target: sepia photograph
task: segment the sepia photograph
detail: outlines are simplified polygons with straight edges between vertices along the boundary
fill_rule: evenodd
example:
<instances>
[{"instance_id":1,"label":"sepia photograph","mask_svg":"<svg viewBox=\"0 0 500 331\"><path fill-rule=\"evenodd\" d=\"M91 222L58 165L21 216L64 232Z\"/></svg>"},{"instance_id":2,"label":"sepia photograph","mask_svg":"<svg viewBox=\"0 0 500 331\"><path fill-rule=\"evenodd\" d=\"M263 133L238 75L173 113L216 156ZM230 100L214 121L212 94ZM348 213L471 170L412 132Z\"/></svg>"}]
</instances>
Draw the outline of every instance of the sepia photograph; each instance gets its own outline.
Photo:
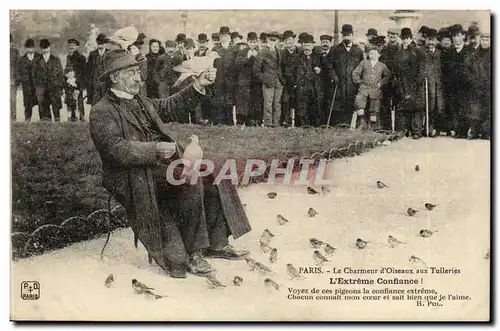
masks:
<instances>
[{"instance_id":1,"label":"sepia photograph","mask_svg":"<svg viewBox=\"0 0 500 331\"><path fill-rule=\"evenodd\" d=\"M493 12L486 10L149 10L10 9L10 200L10 321L185 322L486 322L492 321L491 235L492 44Z\"/></svg>"}]
</instances>

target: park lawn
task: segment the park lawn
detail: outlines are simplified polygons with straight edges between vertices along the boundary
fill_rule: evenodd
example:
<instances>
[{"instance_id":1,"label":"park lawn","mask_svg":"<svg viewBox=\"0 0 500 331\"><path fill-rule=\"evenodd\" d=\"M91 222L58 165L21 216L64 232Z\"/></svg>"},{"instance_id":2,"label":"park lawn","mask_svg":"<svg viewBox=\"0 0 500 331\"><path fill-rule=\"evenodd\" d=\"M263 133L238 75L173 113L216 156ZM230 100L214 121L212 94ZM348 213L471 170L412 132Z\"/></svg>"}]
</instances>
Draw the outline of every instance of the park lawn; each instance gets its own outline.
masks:
<instances>
[{"instance_id":1,"label":"park lawn","mask_svg":"<svg viewBox=\"0 0 500 331\"><path fill-rule=\"evenodd\" d=\"M11 127L12 171L12 232L23 232L30 233L43 224L59 224L69 217L76 216L86 217L95 210L107 208L108 193L101 185L101 161L90 137L87 123L14 123ZM204 152L204 158L219 160L233 158L243 162L248 159L255 158L268 161L274 158L286 159L292 157L309 156L317 152L328 151L332 148L342 148L358 141L385 140L385 134L373 132L352 132L344 128L316 129L293 129L277 128L273 129L257 127L203 126L169 123L166 127L171 136L185 146L192 134L198 135Z\"/></svg>"}]
</instances>

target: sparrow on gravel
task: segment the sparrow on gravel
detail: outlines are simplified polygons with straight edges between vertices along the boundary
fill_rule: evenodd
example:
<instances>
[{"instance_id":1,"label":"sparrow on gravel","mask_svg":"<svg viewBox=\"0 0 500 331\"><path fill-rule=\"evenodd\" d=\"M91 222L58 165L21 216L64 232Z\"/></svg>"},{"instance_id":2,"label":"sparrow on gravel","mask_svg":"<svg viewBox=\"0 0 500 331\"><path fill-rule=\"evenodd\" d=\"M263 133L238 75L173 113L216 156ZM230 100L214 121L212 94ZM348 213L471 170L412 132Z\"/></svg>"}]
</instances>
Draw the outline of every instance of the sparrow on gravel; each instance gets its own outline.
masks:
<instances>
[{"instance_id":1,"label":"sparrow on gravel","mask_svg":"<svg viewBox=\"0 0 500 331\"><path fill-rule=\"evenodd\" d=\"M406 244L406 242L402 242L397 239L391 235L389 235L388 238L388 244L389 244L392 249L400 244Z\"/></svg>"},{"instance_id":2,"label":"sparrow on gravel","mask_svg":"<svg viewBox=\"0 0 500 331\"><path fill-rule=\"evenodd\" d=\"M137 294L142 294L146 291L150 290L154 290L154 288L151 288L142 283L135 279L132 279L132 286L134 290Z\"/></svg>"},{"instance_id":3,"label":"sparrow on gravel","mask_svg":"<svg viewBox=\"0 0 500 331\"><path fill-rule=\"evenodd\" d=\"M364 249L366 247L367 243L370 243L367 241L362 240L364 239L358 238L356 241L356 247L359 249Z\"/></svg>"},{"instance_id":4,"label":"sparrow on gravel","mask_svg":"<svg viewBox=\"0 0 500 331\"><path fill-rule=\"evenodd\" d=\"M419 172L418 171L420 170L419 165L416 165L415 167L415 171Z\"/></svg>"},{"instance_id":5,"label":"sparrow on gravel","mask_svg":"<svg viewBox=\"0 0 500 331\"><path fill-rule=\"evenodd\" d=\"M313 187L308 186L307 189L308 193L311 194L318 194L319 192L312 188Z\"/></svg>"},{"instance_id":6,"label":"sparrow on gravel","mask_svg":"<svg viewBox=\"0 0 500 331\"><path fill-rule=\"evenodd\" d=\"M483 258L486 260L489 260L490 258L490 250L489 248Z\"/></svg>"},{"instance_id":7,"label":"sparrow on gravel","mask_svg":"<svg viewBox=\"0 0 500 331\"><path fill-rule=\"evenodd\" d=\"M425 265L427 264L421 259L414 255L411 255L409 259L409 262L412 263L421 263Z\"/></svg>"},{"instance_id":8,"label":"sparrow on gravel","mask_svg":"<svg viewBox=\"0 0 500 331\"><path fill-rule=\"evenodd\" d=\"M210 276L206 277L206 282L209 286L209 288L214 288L223 287L227 287L221 283L216 277L215 275L208 275Z\"/></svg>"},{"instance_id":9,"label":"sparrow on gravel","mask_svg":"<svg viewBox=\"0 0 500 331\"><path fill-rule=\"evenodd\" d=\"M315 238L310 238L309 241L312 248L319 248L326 243L324 243L324 242Z\"/></svg>"},{"instance_id":10,"label":"sparrow on gravel","mask_svg":"<svg viewBox=\"0 0 500 331\"><path fill-rule=\"evenodd\" d=\"M311 207L308 209L308 213L309 217L314 217L318 214L320 214Z\"/></svg>"},{"instance_id":11,"label":"sparrow on gravel","mask_svg":"<svg viewBox=\"0 0 500 331\"><path fill-rule=\"evenodd\" d=\"M425 203L426 210L427 209L430 211L434 209L436 206L437 208L437 205L430 203Z\"/></svg>"},{"instance_id":12,"label":"sparrow on gravel","mask_svg":"<svg viewBox=\"0 0 500 331\"><path fill-rule=\"evenodd\" d=\"M276 263L276 262L278 258L278 250L275 248L274 247L271 251L269 259L270 261L270 263Z\"/></svg>"},{"instance_id":13,"label":"sparrow on gravel","mask_svg":"<svg viewBox=\"0 0 500 331\"><path fill-rule=\"evenodd\" d=\"M233 279L233 285L238 286L240 286L243 281L243 279L241 277L237 276L236 275Z\"/></svg>"},{"instance_id":14,"label":"sparrow on gravel","mask_svg":"<svg viewBox=\"0 0 500 331\"><path fill-rule=\"evenodd\" d=\"M329 244L326 244L324 248L325 252L328 255L326 256L330 256L334 254L336 250L336 248L335 248Z\"/></svg>"},{"instance_id":15,"label":"sparrow on gravel","mask_svg":"<svg viewBox=\"0 0 500 331\"><path fill-rule=\"evenodd\" d=\"M261 235L260 240L260 242L265 244L268 245L270 241L275 235L271 233L268 229L265 229Z\"/></svg>"},{"instance_id":16,"label":"sparrow on gravel","mask_svg":"<svg viewBox=\"0 0 500 331\"><path fill-rule=\"evenodd\" d=\"M247 265L250 269L251 271L255 269L257 261L254 260L254 259L247 257L246 256L245 260L247 264Z\"/></svg>"},{"instance_id":17,"label":"sparrow on gravel","mask_svg":"<svg viewBox=\"0 0 500 331\"><path fill-rule=\"evenodd\" d=\"M280 215L277 215L277 221L279 225L283 225L289 222L289 220L287 220L284 216Z\"/></svg>"},{"instance_id":18,"label":"sparrow on gravel","mask_svg":"<svg viewBox=\"0 0 500 331\"><path fill-rule=\"evenodd\" d=\"M274 288L275 290L279 290L279 286L276 282L269 278L266 278L264 281L264 285L269 288Z\"/></svg>"},{"instance_id":19,"label":"sparrow on gravel","mask_svg":"<svg viewBox=\"0 0 500 331\"><path fill-rule=\"evenodd\" d=\"M436 232L438 231L431 231L427 229L422 229L421 231L420 229L419 235L422 237L426 238L431 236Z\"/></svg>"},{"instance_id":20,"label":"sparrow on gravel","mask_svg":"<svg viewBox=\"0 0 500 331\"><path fill-rule=\"evenodd\" d=\"M296 279L305 279L305 277L299 274L298 270L291 264L287 264L287 272L290 277L295 280Z\"/></svg>"},{"instance_id":21,"label":"sparrow on gravel","mask_svg":"<svg viewBox=\"0 0 500 331\"><path fill-rule=\"evenodd\" d=\"M377 181L377 187L380 189L384 188L385 187L389 188L388 187L386 184L381 181Z\"/></svg>"},{"instance_id":22,"label":"sparrow on gravel","mask_svg":"<svg viewBox=\"0 0 500 331\"><path fill-rule=\"evenodd\" d=\"M109 288L112 284L114 282L114 278L113 274L111 274L106 278L105 282L105 286Z\"/></svg>"},{"instance_id":23,"label":"sparrow on gravel","mask_svg":"<svg viewBox=\"0 0 500 331\"><path fill-rule=\"evenodd\" d=\"M407 214L410 216L414 216L416 214L418 210L415 210L410 207L409 207L407 211Z\"/></svg>"},{"instance_id":24,"label":"sparrow on gravel","mask_svg":"<svg viewBox=\"0 0 500 331\"><path fill-rule=\"evenodd\" d=\"M267 195L270 199L274 199L277 195L277 193L275 192L271 192L267 193Z\"/></svg>"},{"instance_id":25,"label":"sparrow on gravel","mask_svg":"<svg viewBox=\"0 0 500 331\"><path fill-rule=\"evenodd\" d=\"M313 254L313 259L314 263L318 266L321 266L323 263L328 262L330 261L322 255L318 250L315 250Z\"/></svg>"},{"instance_id":26,"label":"sparrow on gravel","mask_svg":"<svg viewBox=\"0 0 500 331\"><path fill-rule=\"evenodd\" d=\"M259 262L255 261L255 266L253 270L255 270L259 272L261 274L265 274L272 273L272 270L263 264Z\"/></svg>"}]
</instances>

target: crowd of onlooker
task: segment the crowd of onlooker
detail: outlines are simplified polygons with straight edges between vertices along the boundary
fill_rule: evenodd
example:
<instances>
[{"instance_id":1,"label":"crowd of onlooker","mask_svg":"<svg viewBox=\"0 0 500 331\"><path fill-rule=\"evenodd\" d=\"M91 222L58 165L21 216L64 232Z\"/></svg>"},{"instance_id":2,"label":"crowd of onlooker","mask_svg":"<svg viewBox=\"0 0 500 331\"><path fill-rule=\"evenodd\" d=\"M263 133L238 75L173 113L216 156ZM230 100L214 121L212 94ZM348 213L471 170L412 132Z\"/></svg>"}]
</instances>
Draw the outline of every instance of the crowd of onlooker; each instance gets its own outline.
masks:
<instances>
[{"instance_id":1,"label":"crowd of onlooker","mask_svg":"<svg viewBox=\"0 0 500 331\"><path fill-rule=\"evenodd\" d=\"M179 32L175 40L148 39L143 32L128 49L137 59L146 58L141 64L142 94L150 98L166 98L188 85L189 79L179 86L174 86L180 74L174 68L185 60L215 52L219 54L213 65L217 68L216 82L210 87L209 98L205 98L188 117L179 121L197 123L262 125L271 127L284 126L317 126L350 123L353 128L406 130L415 140L425 134L428 124L430 137L445 134L468 139L490 137L491 62L490 55L490 34L473 25L466 30L459 24L437 30L423 25L415 35L409 28L389 29L386 35L379 35L375 29L369 29L363 41L353 40L354 27L346 23L341 29L342 41L336 45L331 35L321 35L317 41L309 32L296 35L293 31L259 33L249 32L246 38L224 25L210 37L202 32L194 40ZM11 112L15 121L17 87L22 86L25 120L30 121L34 105L38 105L41 120L59 121L64 99L70 120L85 120L84 103L95 105L105 92L105 86L98 79L103 72L104 58L109 49L107 35L99 34L96 39L97 48L86 57L79 52L80 41L72 38L67 41L68 51L65 68L58 57L52 54L49 39L41 39L37 45L34 39L26 39L23 56L11 45ZM144 57L146 44L150 45Z\"/></svg>"}]
</instances>

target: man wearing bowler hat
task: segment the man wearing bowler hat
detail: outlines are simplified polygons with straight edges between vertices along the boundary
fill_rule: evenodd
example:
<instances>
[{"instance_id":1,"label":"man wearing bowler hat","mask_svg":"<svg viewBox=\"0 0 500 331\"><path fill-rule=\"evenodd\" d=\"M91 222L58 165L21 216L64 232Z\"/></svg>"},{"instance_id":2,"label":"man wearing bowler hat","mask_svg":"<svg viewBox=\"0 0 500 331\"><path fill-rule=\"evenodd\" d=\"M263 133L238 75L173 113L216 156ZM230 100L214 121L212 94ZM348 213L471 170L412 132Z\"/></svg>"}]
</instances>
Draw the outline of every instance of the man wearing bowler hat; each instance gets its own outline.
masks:
<instances>
[{"instance_id":1,"label":"man wearing bowler hat","mask_svg":"<svg viewBox=\"0 0 500 331\"><path fill-rule=\"evenodd\" d=\"M86 87L86 58L77 51L80 44L79 41L74 38L70 38L68 41L68 48L69 52L67 56L66 67L66 77L71 76L75 78L74 83L68 83L68 78L66 84L65 102L69 111L67 112L72 114L69 118L72 121L76 121L76 110L78 107L79 117L79 121L85 121L85 113L83 99L83 91Z\"/></svg>"},{"instance_id":2,"label":"man wearing bowler hat","mask_svg":"<svg viewBox=\"0 0 500 331\"><path fill-rule=\"evenodd\" d=\"M305 125L318 126L322 125L326 122L324 117L323 106L323 89L322 80L320 75L321 71L321 55L313 52L314 45L315 41L313 36L309 34L303 37L302 50L301 54L295 58L294 69L295 93L296 105L297 109L296 116L296 125L299 126Z\"/></svg>"},{"instance_id":3,"label":"man wearing bowler hat","mask_svg":"<svg viewBox=\"0 0 500 331\"><path fill-rule=\"evenodd\" d=\"M294 67L295 59L301 51L296 46L296 36L294 32L290 30L286 30L283 34L283 39L285 48L281 51L282 62L281 63L283 69L284 81L282 100L282 109L281 122L286 126L291 125L291 109L295 107L295 87Z\"/></svg>"},{"instance_id":4,"label":"man wearing bowler hat","mask_svg":"<svg viewBox=\"0 0 500 331\"><path fill-rule=\"evenodd\" d=\"M56 122L60 121L60 111L62 107L62 103L61 98L65 84L65 78L63 69L59 59L50 53L50 43L48 39L42 39L40 42L40 47L43 55L35 62L34 75L35 90L40 110L40 121L52 121L51 107Z\"/></svg>"},{"instance_id":5,"label":"man wearing bowler hat","mask_svg":"<svg viewBox=\"0 0 500 331\"><path fill-rule=\"evenodd\" d=\"M369 44L372 45L373 45L372 40L373 38L378 37L378 33L376 29L372 28L370 28L365 35Z\"/></svg>"},{"instance_id":6,"label":"man wearing bowler hat","mask_svg":"<svg viewBox=\"0 0 500 331\"><path fill-rule=\"evenodd\" d=\"M339 86L337 93L335 104L332 116L333 125L340 123L350 123L352 115L354 112L354 105L355 97L357 93L358 87L354 82L352 76L352 72L364 58L362 50L357 46L353 44L353 26L350 24L344 24L341 29L342 38L343 38L342 42L336 46L333 51L333 66L335 73L339 80Z\"/></svg>"},{"instance_id":7,"label":"man wearing bowler hat","mask_svg":"<svg viewBox=\"0 0 500 331\"><path fill-rule=\"evenodd\" d=\"M467 138L467 134L470 126L469 115L471 107L471 93L473 86L472 64L473 60L473 51L470 47L466 47L464 41L466 33L461 24L456 24L450 27L450 33L452 38L454 49L451 56L451 90L454 94L450 104L451 108L450 110L453 118L453 127L457 138Z\"/></svg>"},{"instance_id":8,"label":"man wearing bowler hat","mask_svg":"<svg viewBox=\"0 0 500 331\"><path fill-rule=\"evenodd\" d=\"M232 121L232 109L233 103L234 81L235 80L234 73L235 49L230 44L230 29L226 26L222 26L219 31L221 42L221 46L214 46L213 50L219 54L220 58L214 61L214 66L217 70L217 77L213 87L214 91L213 107L212 112L212 122L215 124L230 124Z\"/></svg>"},{"instance_id":9,"label":"man wearing bowler hat","mask_svg":"<svg viewBox=\"0 0 500 331\"><path fill-rule=\"evenodd\" d=\"M243 48L238 51L235 62L236 82L235 99L238 122L248 125L252 125L260 124L261 118L260 112L262 107L262 91L258 89L261 87L254 78L253 71L253 66L259 51L258 46L258 38L256 32L249 32L247 36L247 42Z\"/></svg>"},{"instance_id":10,"label":"man wearing bowler hat","mask_svg":"<svg viewBox=\"0 0 500 331\"><path fill-rule=\"evenodd\" d=\"M208 51L208 44L209 42L207 34L203 33L200 33L198 36L197 43L198 41L198 48L195 53L194 55L195 57L206 56Z\"/></svg>"},{"instance_id":11,"label":"man wearing bowler hat","mask_svg":"<svg viewBox=\"0 0 500 331\"><path fill-rule=\"evenodd\" d=\"M23 95L23 100L25 112L25 121L29 122L31 120L33 107L38 103L36 96L34 81L34 70L35 66L34 65L39 59L41 57L39 53L35 52L35 41L32 39L27 39L25 43L25 48L26 52L21 58L19 62L19 76L22 87Z\"/></svg>"},{"instance_id":12,"label":"man wearing bowler hat","mask_svg":"<svg viewBox=\"0 0 500 331\"><path fill-rule=\"evenodd\" d=\"M267 33L267 47L261 49L255 60L253 68L254 75L261 84L262 82L263 104L263 122L264 126L273 127L277 127L281 126L281 98L283 90L284 78L281 56L280 52L277 50L276 45L281 35L275 31Z\"/></svg>"},{"instance_id":13,"label":"man wearing bowler hat","mask_svg":"<svg viewBox=\"0 0 500 331\"><path fill-rule=\"evenodd\" d=\"M148 253L150 261L154 261L173 278L186 278L186 271L204 277L215 270L205 258L240 259L249 252L235 250L228 242L229 234L237 238L250 231L250 226L234 186L226 180L217 185L212 184L213 177L200 177L194 186L188 183L176 186L171 180L178 179L183 166L174 167L173 172L166 172L168 165L181 158L182 148L165 129L164 122L176 121L181 112L195 107L206 92L205 88L215 80L215 69L208 70L195 79L191 85L166 99L150 99L139 94L141 80L139 63L128 51L119 49L108 52L105 58L105 71L100 79L105 82L108 88L107 94L93 107L90 116L90 134L102 160L103 170L103 185L125 209L134 234L135 246L141 241Z\"/></svg>"},{"instance_id":14,"label":"man wearing bowler hat","mask_svg":"<svg viewBox=\"0 0 500 331\"><path fill-rule=\"evenodd\" d=\"M95 105L105 93L104 86L98 79L104 70L104 54L110 50L106 48L107 39L106 37L102 32L96 37L97 48L89 54L86 67L87 71L87 104Z\"/></svg>"}]
</instances>

